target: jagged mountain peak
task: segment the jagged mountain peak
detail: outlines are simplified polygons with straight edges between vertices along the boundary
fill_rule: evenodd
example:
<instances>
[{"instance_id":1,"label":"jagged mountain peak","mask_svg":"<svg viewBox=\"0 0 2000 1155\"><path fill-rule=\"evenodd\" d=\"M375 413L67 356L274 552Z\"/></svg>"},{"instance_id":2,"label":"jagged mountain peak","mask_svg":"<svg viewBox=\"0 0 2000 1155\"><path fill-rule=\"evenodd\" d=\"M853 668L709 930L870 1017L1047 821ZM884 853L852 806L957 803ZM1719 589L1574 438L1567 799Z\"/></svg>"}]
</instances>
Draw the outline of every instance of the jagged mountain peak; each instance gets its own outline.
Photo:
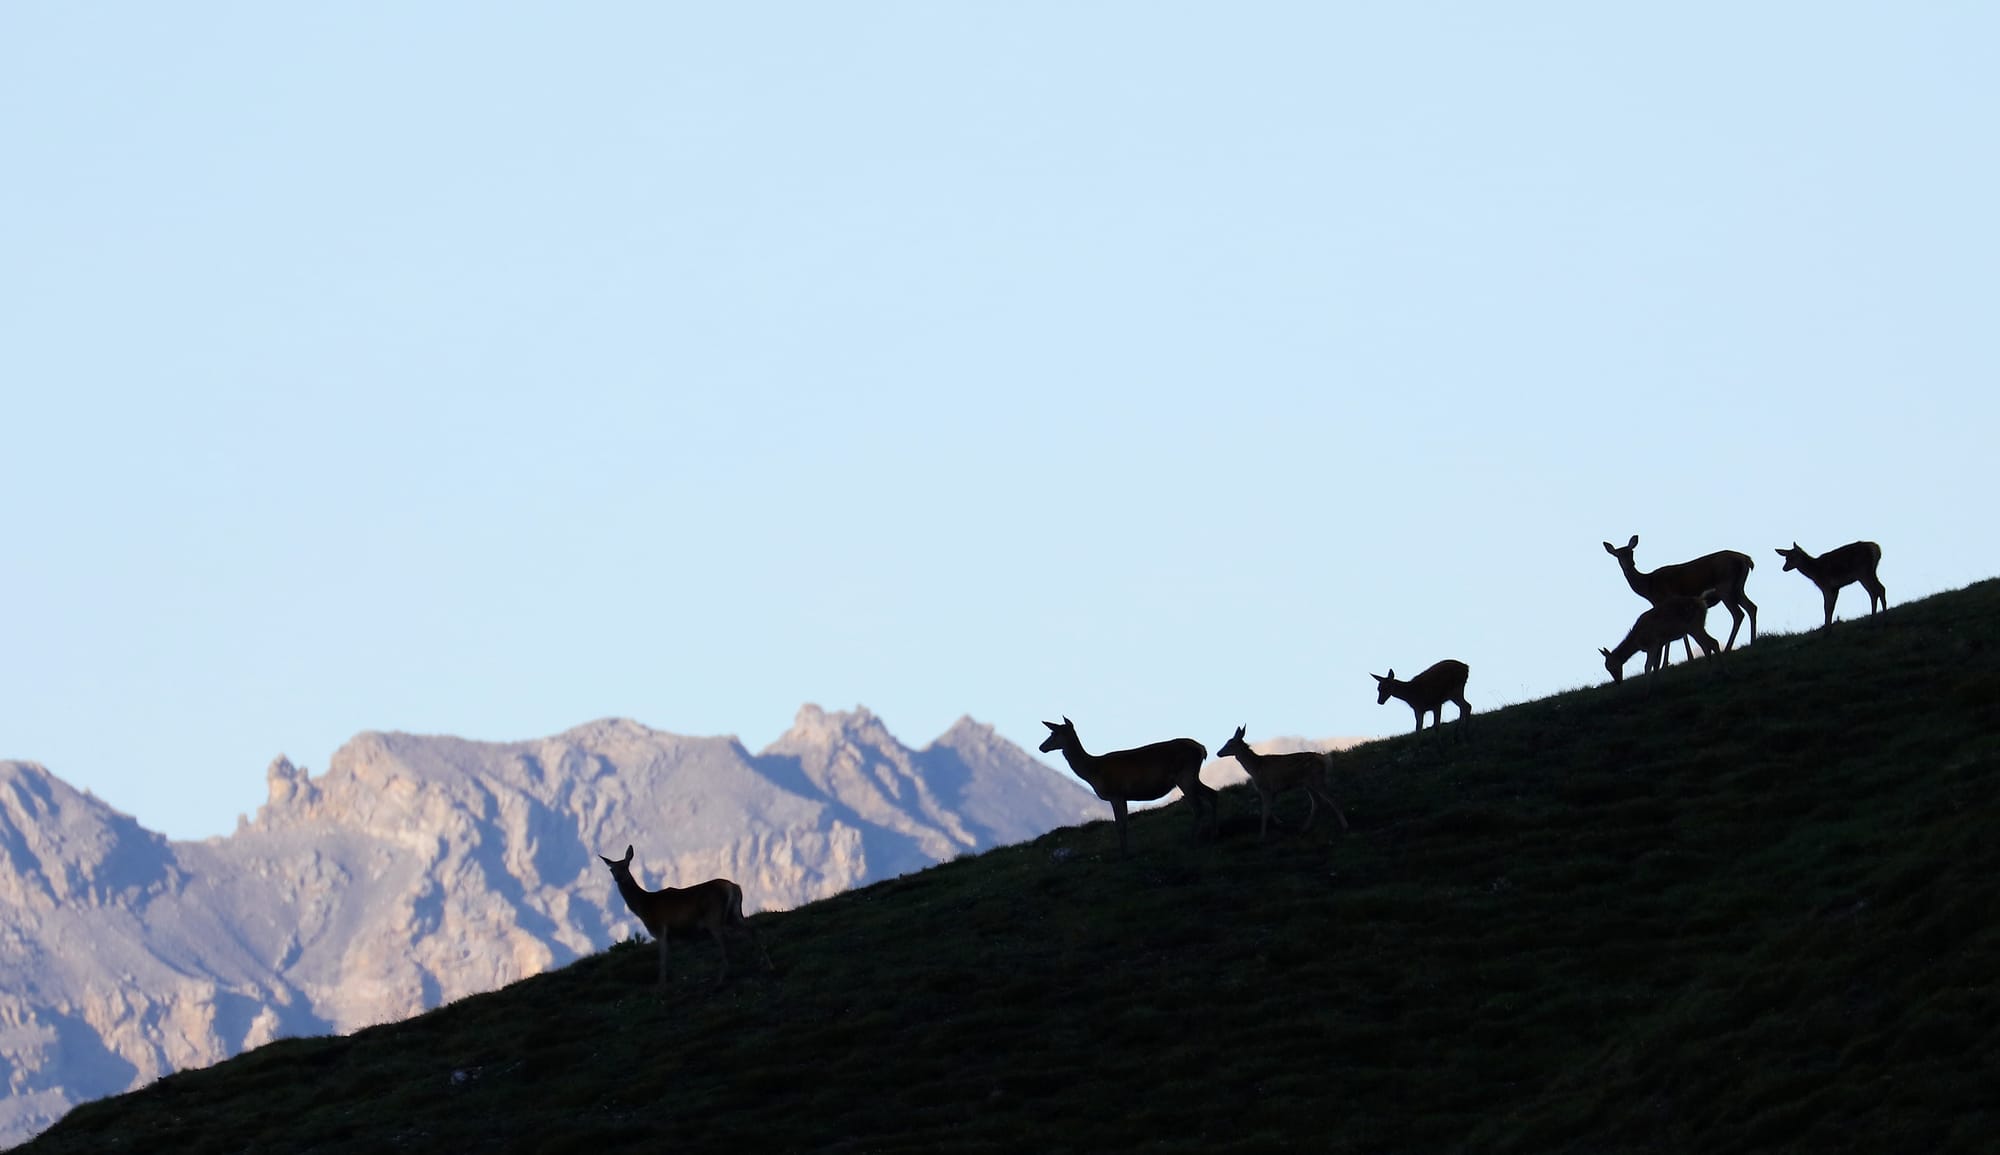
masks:
<instances>
[{"instance_id":1,"label":"jagged mountain peak","mask_svg":"<svg viewBox=\"0 0 2000 1155\"><path fill-rule=\"evenodd\" d=\"M791 727L765 750L765 754L793 753L843 744L901 748L901 744L888 731L883 721L864 706L858 705L851 711L828 711L813 703L807 703L800 708Z\"/></svg>"},{"instance_id":2,"label":"jagged mountain peak","mask_svg":"<svg viewBox=\"0 0 2000 1155\"><path fill-rule=\"evenodd\" d=\"M994 726L977 721L969 715L962 715L942 734L933 741L932 747L963 751L992 749L1001 744L1012 745L999 736Z\"/></svg>"},{"instance_id":3,"label":"jagged mountain peak","mask_svg":"<svg viewBox=\"0 0 2000 1155\"><path fill-rule=\"evenodd\" d=\"M0 761L0 901L43 910L70 903L96 904L124 899L135 902L179 880L168 841L96 797L77 790L36 762Z\"/></svg>"},{"instance_id":4,"label":"jagged mountain peak","mask_svg":"<svg viewBox=\"0 0 2000 1155\"><path fill-rule=\"evenodd\" d=\"M281 753L271 762L266 771L267 791L267 807L283 807L303 798L308 802L317 789L306 770L295 765L288 757Z\"/></svg>"},{"instance_id":5,"label":"jagged mountain peak","mask_svg":"<svg viewBox=\"0 0 2000 1155\"><path fill-rule=\"evenodd\" d=\"M654 729L632 719L613 716L598 719L572 727L558 735L556 739L587 746L655 741L662 737L677 737Z\"/></svg>"}]
</instances>

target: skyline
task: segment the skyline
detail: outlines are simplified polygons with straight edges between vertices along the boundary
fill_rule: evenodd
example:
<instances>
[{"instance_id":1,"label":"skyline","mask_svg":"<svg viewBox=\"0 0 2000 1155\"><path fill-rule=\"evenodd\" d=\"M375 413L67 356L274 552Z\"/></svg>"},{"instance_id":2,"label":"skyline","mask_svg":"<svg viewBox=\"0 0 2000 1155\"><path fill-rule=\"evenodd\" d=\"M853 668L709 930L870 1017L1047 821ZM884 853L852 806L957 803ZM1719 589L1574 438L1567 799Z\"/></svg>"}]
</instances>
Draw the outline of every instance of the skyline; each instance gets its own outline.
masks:
<instances>
[{"instance_id":1,"label":"skyline","mask_svg":"<svg viewBox=\"0 0 2000 1155\"><path fill-rule=\"evenodd\" d=\"M1983 10L1696 6L1667 15L1443 5L1356 14L1286 3L1226 14L1186 4L685 12L617 4L584 16L505 6L291 12L218 5L101 15L48 8L0 11L0 126L17 159L0 215L1 518L13 547L0 580L0 757L34 761L175 839L220 834L263 801L263 767L281 752L316 772L356 732L397 730L499 742L544 737L604 716L765 747L805 703L870 710L919 748L968 714L1033 754L1042 720L1070 716L1092 751L1175 737L1358 737L1407 731L1407 708L1376 705L1371 675L1464 659L1474 713L1604 679L1601 657L1643 609L1599 544L1637 534L1643 570L1727 548L1749 553L1761 631L1817 627L1819 595L1774 552L1877 540L1891 607L2000 573L2000 546L1979 532L2000 362L2000 168L1982 142L2000 87L1981 58L2000 16Z\"/></svg>"}]
</instances>

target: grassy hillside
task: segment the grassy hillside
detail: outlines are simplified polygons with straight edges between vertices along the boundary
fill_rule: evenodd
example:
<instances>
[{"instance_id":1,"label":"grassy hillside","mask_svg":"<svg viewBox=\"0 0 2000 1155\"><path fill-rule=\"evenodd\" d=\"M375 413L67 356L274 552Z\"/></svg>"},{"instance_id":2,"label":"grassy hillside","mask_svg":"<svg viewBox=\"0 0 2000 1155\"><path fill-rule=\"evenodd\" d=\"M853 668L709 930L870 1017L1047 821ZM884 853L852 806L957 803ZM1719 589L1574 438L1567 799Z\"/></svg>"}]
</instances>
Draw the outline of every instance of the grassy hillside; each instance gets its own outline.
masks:
<instances>
[{"instance_id":1,"label":"grassy hillside","mask_svg":"<svg viewBox=\"0 0 2000 1155\"><path fill-rule=\"evenodd\" d=\"M2000 580L1805 635L1764 637L1746 650L1473 718L1471 740L1441 755L1404 737L1344 755L1337 789L1354 824L1257 841L1254 797L1229 791L1221 840L1191 848L1181 806L1135 816L1133 858L1120 861L1109 822L1072 829L757 921L779 969L766 975L740 957L738 978L711 994L712 944L677 945L671 989L654 995L652 947L629 944L498 992L351 1037L289 1041L75 1111L31 1151L716 1150L1019 1151L1298 1149L1339 1151L1986 1150L2000 1129L2000 831Z\"/></svg>"}]
</instances>

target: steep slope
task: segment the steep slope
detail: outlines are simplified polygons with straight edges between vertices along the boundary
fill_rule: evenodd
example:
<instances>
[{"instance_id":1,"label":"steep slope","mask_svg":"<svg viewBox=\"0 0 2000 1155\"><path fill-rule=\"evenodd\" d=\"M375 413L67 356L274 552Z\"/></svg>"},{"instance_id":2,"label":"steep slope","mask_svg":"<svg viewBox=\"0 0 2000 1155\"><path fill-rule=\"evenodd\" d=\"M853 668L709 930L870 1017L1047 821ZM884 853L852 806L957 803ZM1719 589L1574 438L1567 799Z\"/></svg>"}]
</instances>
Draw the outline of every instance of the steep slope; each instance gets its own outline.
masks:
<instances>
[{"instance_id":1,"label":"steep slope","mask_svg":"<svg viewBox=\"0 0 2000 1155\"><path fill-rule=\"evenodd\" d=\"M1242 790L1225 802L1221 838L1189 847L1180 815L1138 815L1131 860L1117 860L1108 824L1100 820L759 919L777 966L710 993L706 945L680 951L664 998L652 992L650 950L626 946L415 1019L338 1038L290 1040L75 1111L33 1150L626 1150L1260 1150L1289 1145L1336 1151L1990 1150L1992 1088L2000 1085L2000 843L1990 832L2000 785L2000 583L1989 582L1804 636L1767 635L1739 652L1476 717L1468 742L1377 741L1341 756L1338 790L1355 828L1260 842Z\"/></svg>"},{"instance_id":2,"label":"steep slope","mask_svg":"<svg viewBox=\"0 0 2000 1155\"><path fill-rule=\"evenodd\" d=\"M870 712L829 713L807 705L785 737L755 756L731 738L686 738L611 718L538 741L488 744L447 737L365 733L346 744L317 777L280 758L268 769L269 802L228 838L173 844L32 764L0 764L0 1058L8 1092L0 1101L0 1143L23 1140L75 1102L137 1086L176 1069L204 1065L281 1036L345 1031L391 1021L567 963L637 932L596 856L633 844L650 885L728 874L744 885L748 910L788 907L1077 820L1100 806L1088 793L967 718L923 751L905 749Z\"/></svg>"}]
</instances>

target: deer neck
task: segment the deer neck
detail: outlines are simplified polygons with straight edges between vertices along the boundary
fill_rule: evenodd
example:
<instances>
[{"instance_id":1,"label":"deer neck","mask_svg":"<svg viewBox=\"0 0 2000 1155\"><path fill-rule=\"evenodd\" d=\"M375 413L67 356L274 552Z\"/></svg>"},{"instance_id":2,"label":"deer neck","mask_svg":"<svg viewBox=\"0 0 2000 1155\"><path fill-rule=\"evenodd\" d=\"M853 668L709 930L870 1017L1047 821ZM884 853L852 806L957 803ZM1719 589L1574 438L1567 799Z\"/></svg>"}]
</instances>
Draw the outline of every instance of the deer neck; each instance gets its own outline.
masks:
<instances>
[{"instance_id":1,"label":"deer neck","mask_svg":"<svg viewBox=\"0 0 2000 1155\"><path fill-rule=\"evenodd\" d=\"M650 894L637 883L629 869L616 872L615 879L620 895L631 912L644 918L643 913L646 909L646 900Z\"/></svg>"},{"instance_id":2,"label":"deer neck","mask_svg":"<svg viewBox=\"0 0 2000 1155\"><path fill-rule=\"evenodd\" d=\"M1073 772L1080 778L1088 782L1096 782L1095 772L1098 760L1087 752L1078 740L1062 744L1059 749Z\"/></svg>"},{"instance_id":3,"label":"deer neck","mask_svg":"<svg viewBox=\"0 0 2000 1155\"><path fill-rule=\"evenodd\" d=\"M1651 600L1653 593L1652 575L1639 571L1635 562L1628 557L1620 555L1618 559L1624 576L1630 588L1640 596Z\"/></svg>"},{"instance_id":4,"label":"deer neck","mask_svg":"<svg viewBox=\"0 0 2000 1155\"><path fill-rule=\"evenodd\" d=\"M1611 653L1621 664L1634 655L1643 652L1650 652L1655 646L1653 639L1658 635L1666 632L1669 627L1662 626L1656 629L1642 628L1635 627ZM1658 644L1669 644L1672 639L1661 639Z\"/></svg>"}]
</instances>

